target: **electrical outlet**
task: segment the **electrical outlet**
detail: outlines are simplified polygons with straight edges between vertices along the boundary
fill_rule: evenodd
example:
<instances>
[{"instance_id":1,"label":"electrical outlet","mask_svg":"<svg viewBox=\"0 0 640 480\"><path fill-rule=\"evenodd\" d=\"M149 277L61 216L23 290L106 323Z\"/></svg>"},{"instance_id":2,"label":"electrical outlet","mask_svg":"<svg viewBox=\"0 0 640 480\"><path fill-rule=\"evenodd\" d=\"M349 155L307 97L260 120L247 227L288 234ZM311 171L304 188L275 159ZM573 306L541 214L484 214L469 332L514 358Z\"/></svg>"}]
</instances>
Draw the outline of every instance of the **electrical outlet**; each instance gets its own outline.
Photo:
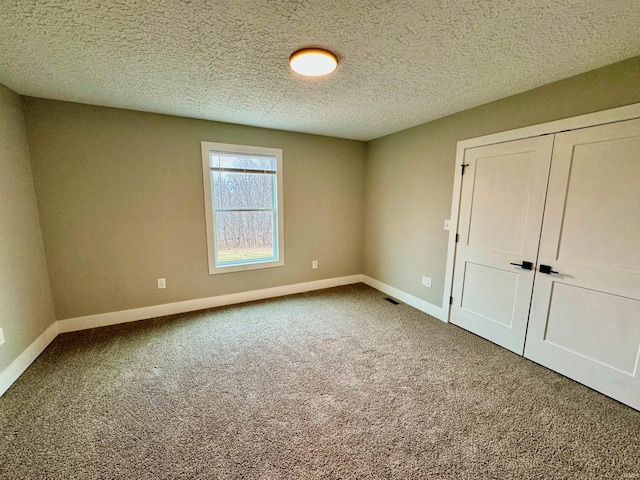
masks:
<instances>
[{"instance_id":1,"label":"electrical outlet","mask_svg":"<svg viewBox=\"0 0 640 480\"><path fill-rule=\"evenodd\" d=\"M317 260L313 260L315 261L312 261L312 269L316 269L318 268L318 264Z\"/></svg>"},{"instance_id":2,"label":"electrical outlet","mask_svg":"<svg viewBox=\"0 0 640 480\"><path fill-rule=\"evenodd\" d=\"M5 341L3 332L3 328L0 328L0 345L2 345Z\"/></svg>"},{"instance_id":3,"label":"electrical outlet","mask_svg":"<svg viewBox=\"0 0 640 480\"><path fill-rule=\"evenodd\" d=\"M422 276L422 285L428 288L431 288L432 286L432 277Z\"/></svg>"},{"instance_id":4,"label":"electrical outlet","mask_svg":"<svg viewBox=\"0 0 640 480\"><path fill-rule=\"evenodd\" d=\"M166 279L164 278L161 278L157 279L157 288L160 289L165 289L166 287Z\"/></svg>"},{"instance_id":5,"label":"electrical outlet","mask_svg":"<svg viewBox=\"0 0 640 480\"><path fill-rule=\"evenodd\" d=\"M449 219L445 219L444 222L444 230L449 231L450 229L450 224L451 220Z\"/></svg>"}]
</instances>

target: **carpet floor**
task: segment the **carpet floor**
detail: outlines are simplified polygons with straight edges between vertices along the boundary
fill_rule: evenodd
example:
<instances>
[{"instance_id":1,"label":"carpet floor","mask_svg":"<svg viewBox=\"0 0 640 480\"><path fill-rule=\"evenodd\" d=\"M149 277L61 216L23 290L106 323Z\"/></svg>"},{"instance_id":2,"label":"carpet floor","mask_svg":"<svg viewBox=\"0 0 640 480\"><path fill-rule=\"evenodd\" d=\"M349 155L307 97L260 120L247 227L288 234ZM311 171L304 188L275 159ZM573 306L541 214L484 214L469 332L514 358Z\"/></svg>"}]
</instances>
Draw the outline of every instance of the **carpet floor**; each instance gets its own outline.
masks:
<instances>
[{"instance_id":1,"label":"carpet floor","mask_svg":"<svg viewBox=\"0 0 640 480\"><path fill-rule=\"evenodd\" d=\"M0 400L0 479L292 479L341 478L464 479L640 478L640 413L615 401L454 326L443 323L408 306L389 304L381 293L362 284L60 335Z\"/></svg>"}]
</instances>

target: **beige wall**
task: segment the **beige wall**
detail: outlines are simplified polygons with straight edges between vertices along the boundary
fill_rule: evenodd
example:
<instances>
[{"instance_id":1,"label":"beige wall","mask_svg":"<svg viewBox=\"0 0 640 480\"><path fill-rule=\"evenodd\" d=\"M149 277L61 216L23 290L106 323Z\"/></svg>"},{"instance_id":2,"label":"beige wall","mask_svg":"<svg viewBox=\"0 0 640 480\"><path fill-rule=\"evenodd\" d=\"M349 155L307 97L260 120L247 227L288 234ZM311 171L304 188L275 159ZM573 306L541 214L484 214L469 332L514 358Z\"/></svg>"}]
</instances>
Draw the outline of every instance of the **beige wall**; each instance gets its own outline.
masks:
<instances>
[{"instance_id":1,"label":"beige wall","mask_svg":"<svg viewBox=\"0 0 640 480\"><path fill-rule=\"evenodd\" d=\"M456 141L464 139L632 103L640 101L640 58L635 58L369 142L361 142L33 98L25 98L25 113L34 178L57 318L61 319L362 273L440 306L442 299L448 234L441 226L450 213ZM208 276L200 156L201 140L284 148L285 212L285 267ZM427 289L419 284L422 274L433 277L433 288ZM169 288L158 291L155 279L165 277ZM317 258L320 268L312 271L309 263Z\"/></svg>"},{"instance_id":2,"label":"beige wall","mask_svg":"<svg viewBox=\"0 0 640 480\"><path fill-rule=\"evenodd\" d=\"M376 279L438 306L442 306L448 233L443 230L443 221L450 216L457 141L488 134L625 105L640 102L640 56L632 59L469 110L372 141L367 144L367 162L365 172L365 224L364 273ZM421 286L421 274L434 278L431 290Z\"/></svg>"},{"instance_id":3,"label":"beige wall","mask_svg":"<svg viewBox=\"0 0 640 480\"><path fill-rule=\"evenodd\" d=\"M61 319L356 274L362 273L363 192L365 145L361 142L64 102L26 98L25 111L34 178L57 318ZM215 275L208 275L200 144L202 140L282 148L284 153L285 267ZM167 278L167 290L157 290L156 278ZM311 270L311 260L319 260L319 269Z\"/></svg>"},{"instance_id":4,"label":"beige wall","mask_svg":"<svg viewBox=\"0 0 640 480\"><path fill-rule=\"evenodd\" d=\"M0 373L55 320L32 177L25 131L21 96L0 84L0 326L4 329L5 343L0 346Z\"/></svg>"}]
</instances>

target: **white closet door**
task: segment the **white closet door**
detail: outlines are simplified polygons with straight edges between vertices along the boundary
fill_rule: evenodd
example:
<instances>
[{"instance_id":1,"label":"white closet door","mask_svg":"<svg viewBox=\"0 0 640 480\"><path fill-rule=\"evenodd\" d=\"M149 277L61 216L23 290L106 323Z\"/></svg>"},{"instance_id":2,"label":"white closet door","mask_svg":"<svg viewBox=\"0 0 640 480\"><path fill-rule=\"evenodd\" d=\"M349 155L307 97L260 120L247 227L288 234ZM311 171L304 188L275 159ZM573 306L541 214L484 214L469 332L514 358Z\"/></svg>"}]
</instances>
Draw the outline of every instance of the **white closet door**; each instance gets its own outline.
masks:
<instances>
[{"instance_id":1,"label":"white closet door","mask_svg":"<svg viewBox=\"0 0 640 480\"><path fill-rule=\"evenodd\" d=\"M465 154L466 169L463 179L453 287L453 301L451 309L451 322L521 355L523 351L540 234L553 140L552 135L469 149ZM532 270L513 265L531 262Z\"/></svg>"},{"instance_id":2,"label":"white closet door","mask_svg":"<svg viewBox=\"0 0 640 480\"><path fill-rule=\"evenodd\" d=\"M525 353L526 357L640 410L640 169L640 119L563 133L556 135L540 248L539 264L550 266L555 273L537 273L534 290Z\"/></svg>"}]
</instances>

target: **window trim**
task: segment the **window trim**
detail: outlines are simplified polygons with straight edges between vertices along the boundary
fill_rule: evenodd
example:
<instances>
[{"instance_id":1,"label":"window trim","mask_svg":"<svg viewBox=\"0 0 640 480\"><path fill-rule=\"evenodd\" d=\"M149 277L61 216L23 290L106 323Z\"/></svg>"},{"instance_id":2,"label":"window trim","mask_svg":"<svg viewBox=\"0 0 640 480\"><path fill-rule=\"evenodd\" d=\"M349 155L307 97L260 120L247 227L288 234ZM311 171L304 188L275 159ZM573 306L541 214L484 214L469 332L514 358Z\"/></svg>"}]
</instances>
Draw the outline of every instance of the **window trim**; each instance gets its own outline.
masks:
<instances>
[{"instance_id":1,"label":"window trim","mask_svg":"<svg viewBox=\"0 0 640 480\"><path fill-rule=\"evenodd\" d=\"M284 216L283 199L284 195L283 186L283 149L212 142L201 141L203 177L203 186L205 209L208 267L210 275L284 266ZM278 246L278 260L256 261L236 265L216 266L215 258L217 245L216 238L212 191L210 172L210 151L219 151L242 154L271 156L276 158L277 221L275 238Z\"/></svg>"}]
</instances>

